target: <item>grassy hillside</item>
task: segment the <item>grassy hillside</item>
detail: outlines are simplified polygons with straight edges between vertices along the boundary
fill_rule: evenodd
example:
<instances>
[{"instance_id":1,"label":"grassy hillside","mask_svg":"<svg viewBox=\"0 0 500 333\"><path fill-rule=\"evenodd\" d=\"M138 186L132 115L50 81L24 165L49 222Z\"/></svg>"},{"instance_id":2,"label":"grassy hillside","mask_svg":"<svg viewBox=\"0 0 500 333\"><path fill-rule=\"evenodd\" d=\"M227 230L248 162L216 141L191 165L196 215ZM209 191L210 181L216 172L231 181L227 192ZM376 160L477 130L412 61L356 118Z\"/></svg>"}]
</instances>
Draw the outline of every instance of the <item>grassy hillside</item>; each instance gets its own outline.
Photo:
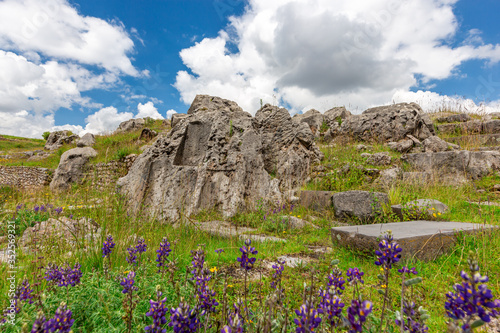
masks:
<instances>
[{"instance_id":1,"label":"grassy hillside","mask_svg":"<svg viewBox=\"0 0 500 333\"><path fill-rule=\"evenodd\" d=\"M43 149L45 141L41 139L32 139L13 136L5 135L0 135L0 150L4 154L7 152L15 152L25 150Z\"/></svg>"},{"instance_id":2,"label":"grassy hillside","mask_svg":"<svg viewBox=\"0 0 500 333\"><path fill-rule=\"evenodd\" d=\"M237 226L255 228L251 233L282 238L287 242L251 242L259 253L250 256L259 259L246 276L235 259L242 256L243 240L237 237L223 238L201 231L196 225L197 221L225 220L217 211L206 211L194 216L185 216L173 226L146 214L130 215L122 198L113 191L104 192L82 185L73 187L70 193L56 194L46 189L34 192L23 191L5 187L0 190L0 236L8 236L8 221L15 221L17 239L25 229L51 217L93 218L103 230L95 240L81 238L71 246L60 236L34 253L17 247L18 285L25 277L39 294L34 303L21 302L23 308L16 317L15 325L5 326L8 332L20 332L24 322L30 329L40 309L51 319L61 302L66 302L72 313L74 332L128 332L140 332L154 321L147 314L150 308L150 300L157 300L157 285L162 289L166 309L177 308L182 300L192 307L204 300L216 299L218 312L202 315L199 332L220 332L227 319L227 313L238 300L248 303L248 318L243 304L241 314L247 332L267 331L271 332L294 331L297 327L293 320L300 317L295 313L306 298L319 305L318 288L326 286L335 268L341 270L344 279L349 268L358 267L364 274L362 284L345 283L340 295L344 304L344 317L354 295L373 302L373 312L366 320L364 332L400 332L395 320L400 309L402 277L396 270L404 266L415 267L423 282L407 288L406 296L429 311L429 332L446 332L445 294L453 290L453 284L461 282L460 271L467 270L469 253L474 253L483 274L490 277L488 285L497 299L500 295L500 230L469 236L459 235L455 246L450 253L429 262L408 260L397 263L389 272L390 284L383 283L378 277L386 271L375 265L376 255L333 246L329 228L339 225L332 211L318 212L298 206L277 210L283 203L256 206L252 211L243 211L228 221ZM418 186L399 183L388 189L382 188L355 168L340 178L336 171L347 164L373 168L355 147L360 143L352 141L341 145L319 145L325 157L307 184L303 189L341 191L358 189L388 192L391 204L404 203L419 198L438 199L450 207L450 212L430 218L440 221L451 220L500 225L500 207L479 205L470 202L481 201L500 202L500 197L489 189L500 182L500 175L492 174L473 184L443 185L437 182ZM95 147L99 155L93 163L118 159L130 153L137 153L144 142L137 142L140 132L126 134L99 136ZM73 287L60 287L44 279L49 262L60 265L80 263L83 275L80 282ZM204 250L209 287L215 294L205 291L200 299L198 285L192 279L192 250ZM271 287L273 275L278 276L272 265L282 255L304 260L295 267L285 267L281 279L282 294ZM140 264L134 266L128 262L128 248L136 246L142 236L148 248L140 257ZM165 236L170 243L171 252L163 271L158 272L158 249ZM286 221L291 215L312 222L317 228L291 229ZM134 286L138 288L131 294L124 294L121 283L131 270L136 273ZM5 279L0 279L0 307L7 307L9 285ZM107 235L112 235L116 244L108 258L103 258L102 247ZM395 218L387 208L376 222L395 222ZM399 167L409 171L409 166L398 160L399 153L389 152ZM315 332L330 332L324 314L322 322ZM55 208L34 212L35 205L50 204ZM383 326L380 322L386 288L388 290ZM383 145L373 145L371 152L389 151ZM0 266L0 276L7 276L10 268L4 264ZM54 158L70 147L65 147L55 153ZM7 243L0 244L0 249L6 249ZM63 209L61 213L55 211L56 206ZM168 310L166 317L168 323L171 315ZM342 223L357 224L354 220ZM224 249L220 255L215 249ZM165 325L168 333L173 329ZM347 332L346 328L334 331ZM478 189L488 190L481 194Z\"/></svg>"}]
</instances>

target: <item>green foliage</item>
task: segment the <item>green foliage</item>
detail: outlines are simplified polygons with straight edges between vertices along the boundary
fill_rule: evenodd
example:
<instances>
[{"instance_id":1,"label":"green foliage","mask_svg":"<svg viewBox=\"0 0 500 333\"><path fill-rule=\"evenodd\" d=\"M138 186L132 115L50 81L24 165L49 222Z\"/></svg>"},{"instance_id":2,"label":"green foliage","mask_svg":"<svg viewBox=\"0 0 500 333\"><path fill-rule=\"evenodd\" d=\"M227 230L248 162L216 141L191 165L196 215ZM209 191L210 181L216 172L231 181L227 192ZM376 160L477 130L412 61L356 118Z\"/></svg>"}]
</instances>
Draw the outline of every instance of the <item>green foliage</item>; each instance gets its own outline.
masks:
<instances>
[{"instance_id":1,"label":"green foliage","mask_svg":"<svg viewBox=\"0 0 500 333\"><path fill-rule=\"evenodd\" d=\"M50 135L51 132L47 131L43 133L42 136L45 141L47 140Z\"/></svg>"},{"instance_id":2,"label":"green foliage","mask_svg":"<svg viewBox=\"0 0 500 333\"><path fill-rule=\"evenodd\" d=\"M336 119L337 122L340 127L342 123L342 119L339 115Z\"/></svg>"},{"instance_id":3,"label":"green foliage","mask_svg":"<svg viewBox=\"0 0 500 333\"><path fill-rule=\"evenodd\" d=\"M128 147L123 147L125 148L120 148L115 152L114 157L115 160L122 160L127 156L133 153L133 151L132 149Z\"/></svg>"},{"instance_id":4,"label":"green foliage","mask_svg":"<svg viewBox=\"0 0 500 333\"><path fill-rule=\"evenodd\" d=\"M320 131L321 133L325 133L329 128L328 123L325 121L323 121L321 127L320 126Z\"/></svg>"}]
</instances>

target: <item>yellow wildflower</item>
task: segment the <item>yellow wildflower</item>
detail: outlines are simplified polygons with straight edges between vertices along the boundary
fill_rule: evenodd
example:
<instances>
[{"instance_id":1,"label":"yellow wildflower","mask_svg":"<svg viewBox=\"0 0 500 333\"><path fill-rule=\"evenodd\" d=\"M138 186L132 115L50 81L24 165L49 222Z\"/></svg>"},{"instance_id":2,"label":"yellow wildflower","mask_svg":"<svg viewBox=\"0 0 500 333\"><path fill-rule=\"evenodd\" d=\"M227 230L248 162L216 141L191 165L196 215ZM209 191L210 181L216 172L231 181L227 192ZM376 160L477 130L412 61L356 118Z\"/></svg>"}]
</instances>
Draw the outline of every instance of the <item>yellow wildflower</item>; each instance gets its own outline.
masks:
<instances>
[{"instance_id":1,"label":"yellow wildflower","mask_svg":"<svg viewBox=\"0 0 500 333\"><path fill-rule=\"evenodd\" d=\"M210 272L215 273L213 272L217 272L217 268L215 267L214 267L210 269Z\"/></svg>"}]
</instances>

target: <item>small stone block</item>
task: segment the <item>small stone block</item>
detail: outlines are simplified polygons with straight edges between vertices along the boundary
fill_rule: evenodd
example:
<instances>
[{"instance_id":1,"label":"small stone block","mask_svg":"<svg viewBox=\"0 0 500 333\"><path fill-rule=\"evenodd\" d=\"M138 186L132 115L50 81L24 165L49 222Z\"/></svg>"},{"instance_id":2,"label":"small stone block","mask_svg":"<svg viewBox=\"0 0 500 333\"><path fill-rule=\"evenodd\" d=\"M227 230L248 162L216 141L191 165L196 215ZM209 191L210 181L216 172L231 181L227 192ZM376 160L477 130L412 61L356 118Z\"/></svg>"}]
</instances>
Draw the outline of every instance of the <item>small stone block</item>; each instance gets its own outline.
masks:
<instances>
[{"instance_id":1,"label":"small stone block","mask_svg":"<svg viewBox=\"0 0 500 333\"><path fill-rule=\"evenodd\" d=\"M300 200L299 202L301 206L317 211L319 211L331 208L332 204L332 197L333 193L328 191L302 191L300 194Z\"/></svg>"},{"instance_id":2,"label":"small stone block","mask_svg":"<svg viewBox=\"0 0 500 333\"><path fill-rule=\"evenodd\" d=\"M395 241L399 243L403 251L401 253L403 258L413 258L421 260L432 260L445 253L456 243L456 233L461 232L466 234L470 234L481 231L496 228L496 226L471 223L451 222L421 221L409 221L381 224L375 224L332 228L332 242L370 253L374 256L374 251L378 248L378 244L386 231L391 230Z\"/></svg>"}]
</instances>

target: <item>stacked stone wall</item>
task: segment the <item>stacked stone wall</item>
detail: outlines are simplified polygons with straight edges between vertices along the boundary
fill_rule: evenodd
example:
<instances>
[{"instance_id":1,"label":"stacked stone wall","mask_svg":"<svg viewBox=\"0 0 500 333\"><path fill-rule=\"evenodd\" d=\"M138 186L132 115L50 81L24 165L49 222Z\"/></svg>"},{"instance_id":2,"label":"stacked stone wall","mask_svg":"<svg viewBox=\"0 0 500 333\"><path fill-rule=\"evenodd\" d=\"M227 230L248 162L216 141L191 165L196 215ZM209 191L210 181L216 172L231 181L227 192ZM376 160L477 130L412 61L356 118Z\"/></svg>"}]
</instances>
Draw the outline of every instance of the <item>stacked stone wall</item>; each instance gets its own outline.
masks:
<instances>
[{"instance_id":1,"label":"stacked stone wall","mask_svg":"<svg viewBox=\"0 0 500 333\"><path fill-rule=\"evenodd\" d=\"M52 179L54 171L53 169L33 167L19 166L0 166L0 186L10 186L18 188L23 188L42 187L48 185Z\"/></svg>"}]
</instances>

